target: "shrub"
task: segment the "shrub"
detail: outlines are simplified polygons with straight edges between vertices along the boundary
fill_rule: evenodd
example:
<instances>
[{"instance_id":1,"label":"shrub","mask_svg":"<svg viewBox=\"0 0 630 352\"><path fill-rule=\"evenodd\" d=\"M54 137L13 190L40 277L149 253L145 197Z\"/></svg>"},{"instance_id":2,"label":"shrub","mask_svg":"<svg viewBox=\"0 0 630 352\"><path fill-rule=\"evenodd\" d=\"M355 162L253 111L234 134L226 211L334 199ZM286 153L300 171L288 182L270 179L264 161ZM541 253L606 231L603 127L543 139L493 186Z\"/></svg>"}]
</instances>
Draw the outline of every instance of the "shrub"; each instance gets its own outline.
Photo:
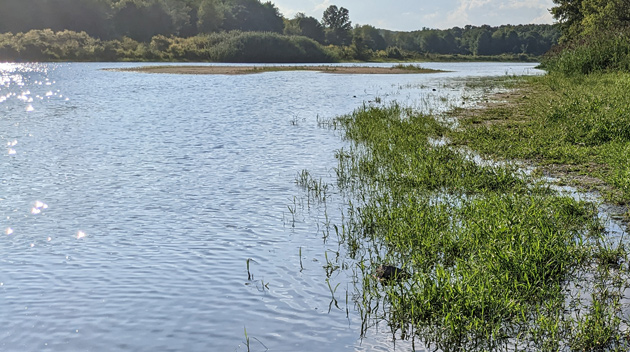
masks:
<instances>
[{"instance_id":1,"label":"shrub","mask_svg":"<svg viewBox=\"0 0 630 352\"><path fill-rule=\"evenodd\" d=\"M570 42L553 48L543 59L542 66L550 72L559 72L566 75L581 74L588 74L596 72L604 72L621 71L630 72L630 28L623 28L602 33Z\"/></svg>"}]
</instances>

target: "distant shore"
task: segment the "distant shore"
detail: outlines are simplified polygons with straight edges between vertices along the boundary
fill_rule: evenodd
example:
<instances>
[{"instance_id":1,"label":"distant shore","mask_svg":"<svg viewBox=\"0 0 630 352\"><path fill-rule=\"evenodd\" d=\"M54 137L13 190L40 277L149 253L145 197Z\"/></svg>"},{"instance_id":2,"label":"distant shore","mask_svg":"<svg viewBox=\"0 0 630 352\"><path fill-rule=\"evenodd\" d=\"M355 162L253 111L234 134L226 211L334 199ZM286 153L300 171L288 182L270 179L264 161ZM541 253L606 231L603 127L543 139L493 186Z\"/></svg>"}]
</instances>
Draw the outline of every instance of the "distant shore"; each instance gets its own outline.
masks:
<instances>
[{"instance_id":1,"label":"distant shore","mask_svg":"<svg viewBox=\"0 0 630 352\"><path fill-rule=\"evenodd\" d=\"M108 69L114 71L125 71L149 73L176 74L226 75L232 75L253 74L266 72L289 71L313 71L326 73L347 74L419 74L445 72L444 71L429 69L414 65L400 65L392 67L347 66L307 66L303 65L299 66L261 66L248 65L244 66L148 66L118 69Z\"/></svg>"}]
</instances>

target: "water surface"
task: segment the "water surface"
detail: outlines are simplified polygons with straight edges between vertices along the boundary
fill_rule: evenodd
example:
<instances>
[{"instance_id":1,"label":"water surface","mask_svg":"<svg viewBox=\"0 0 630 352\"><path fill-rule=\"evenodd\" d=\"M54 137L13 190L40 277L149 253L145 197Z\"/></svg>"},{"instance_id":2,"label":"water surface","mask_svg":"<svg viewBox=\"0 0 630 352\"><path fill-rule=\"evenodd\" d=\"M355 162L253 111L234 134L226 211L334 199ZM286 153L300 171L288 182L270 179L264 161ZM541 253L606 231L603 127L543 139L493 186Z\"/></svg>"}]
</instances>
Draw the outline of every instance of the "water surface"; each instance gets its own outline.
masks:
<instances>
[{"instance_id":1,"label":"water surface","mask_svg":"<svg viewBox=\"0 0 630 352\"><path fill-rule=\"evenodd\" d=\"M480 63L428 63L425 67L451 71L445 73L401 75L341 75L312 72L276 72L239 76L164 75L105 71L101 68L127 67L135 64L0 64L0 189L0 351L245 351L246 330L252 351L382 351L409 348L409 344L393 343L385 325L373 328L364 340L359 337L361 322L354 309L352 269L335 271L330 279L339 308L334 306L324 267L328 262L352 268L333 236L324 241L323 222L340 222L341 198L333 195L325 205L308 202L294 179L305 168L313 175L334 184L335 151L345 145L336 132L318 127L318 123L379 99L385 102L394 100L426 110L441 111L453 105L470 104L477 92L464 87L463 78L541 73L531 64Z\"/></svg>"}]
</instances>

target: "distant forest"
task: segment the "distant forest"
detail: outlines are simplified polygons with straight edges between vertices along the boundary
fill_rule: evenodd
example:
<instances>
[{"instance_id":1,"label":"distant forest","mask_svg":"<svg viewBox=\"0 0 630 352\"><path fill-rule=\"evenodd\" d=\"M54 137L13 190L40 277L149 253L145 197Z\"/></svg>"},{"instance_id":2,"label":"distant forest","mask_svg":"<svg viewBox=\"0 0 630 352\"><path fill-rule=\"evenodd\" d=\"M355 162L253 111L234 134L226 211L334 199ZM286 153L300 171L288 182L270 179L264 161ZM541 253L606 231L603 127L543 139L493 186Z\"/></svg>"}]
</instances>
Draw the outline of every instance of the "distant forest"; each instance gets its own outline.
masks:
<instances>
[{"instance_id":1,"label":"distant forest","mask_svg":"<svg viewBox=\"0 0 630 352\"><path fill-rule=\"evenodd\" d=\"M529 59L542 55L557 43L560 33L553 25L483 26L456 27L448 30L423 29L411 32L400 32L378 29L369 25L352 25L349 9L332 5L325 10L320 20L300 13L291 18L285 18L273 3L256 0L1 0L0 5L0 60L44 60L110 61L127 60L271 62L302 62L313 61L411 59L415 58L463 55L480 57L501 55L518 59Z\"/></svg>"}]
</instances>

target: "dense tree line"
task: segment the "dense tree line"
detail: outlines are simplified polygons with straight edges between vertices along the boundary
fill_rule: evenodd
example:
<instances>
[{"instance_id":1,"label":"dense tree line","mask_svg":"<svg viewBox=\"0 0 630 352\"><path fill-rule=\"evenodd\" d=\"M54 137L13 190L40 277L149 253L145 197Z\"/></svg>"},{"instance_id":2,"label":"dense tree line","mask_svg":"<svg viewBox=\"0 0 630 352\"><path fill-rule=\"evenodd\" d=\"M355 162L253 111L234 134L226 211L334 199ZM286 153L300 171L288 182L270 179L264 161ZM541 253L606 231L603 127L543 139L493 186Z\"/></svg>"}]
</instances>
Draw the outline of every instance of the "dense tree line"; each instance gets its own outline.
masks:
<instances>
[{"instance_id":1,"label":"dense tree line","mask_svg":"<svg viewBox=\"0 0 630 352\"><path fill-rule=\"evenodd\" d=\"M553 45L557 43L560 33L553 25L527 25L491 27L487 25L481 26L468 26L463 28L457 27L445 30L425 29L412 32L397 32L383 31L384 45L388 47L397 47L404 50L425 53L475 55L497 55L506 53L519 54L542 55Z\"/></svg>"},{"instance_id":2,"label":"dense tree line","mask_svg":"<svg viewBox=\"0 0 630 352\"><path fill-rule=\"evenodd\" d=\"M289 36L268 32L246 32L236 31L205 34L186 38L158 35L154 36L149 43L135 41L127 37L111 40L101 40L90 36L84 32L65 31L55 32L49 29L43 30L32 30L25 33L11 34L12 33L0 34L0 60L53 61L158 61L249 62L287 63L306 62L331 62L339 60L335 53L311 39L301 36Z\"/></svg>"},{"instance_id":3,"label":"dense tree line","mask_svg":"<svg viewBox=\"0 0 630 352\"><path fill-rule=\"evenodd\" d=\"M537 25L490 27L490 26L455 28L444 30L425 29L412 32L396 32L379 29L369 25L352 25L349 9L332 5L327 8L319 19L299 13L292 18L285 18L273 3L256 0L1 0L0 5L0 33L21 34L36 30L27 36L48 40L53 37L46 29L58 34L55 40L72 37L71 32L82 38L86 35L104 47L96 51L99 55L112 52L108 47L120 47L117 43L135 42L148 44L168 38L169 44L181 39L200 37L202 42L208 34L242 32L275 33L279 35L308 37L319 45L328 46L327 51L340 60L398 59L421 58L427 55L466 55L485 56L506 54L536 56L543 54L558 40L559 32L551 25ZM7 42L5 37L4 46L0 48L1 59L25 58L26 46ZM179 55L158 55L166 59L178 60ZM103 56L120 58L120 49L116 54ZM70 57L59 56L60 61Z\"/></svg>"},{"instance_id":4,"label":"dense tree line","mask_svg":"<svg viewBox=\"0 0 630 352\"><path fill-rule=\"evenodd\" d=\"M158 35L189 37L204 33L238 30L282 33L284 29L283 18L276 7L270 2L261 3L257 0L1 0L0 5L0 33L9 32L15 33L28 31L32 29L50 29L54 31L69 30L79 32L83 31L93 37L100 39L115 39L125 36L138 41L150 41L153 36Z\"/></svg>"}]
</instances>

